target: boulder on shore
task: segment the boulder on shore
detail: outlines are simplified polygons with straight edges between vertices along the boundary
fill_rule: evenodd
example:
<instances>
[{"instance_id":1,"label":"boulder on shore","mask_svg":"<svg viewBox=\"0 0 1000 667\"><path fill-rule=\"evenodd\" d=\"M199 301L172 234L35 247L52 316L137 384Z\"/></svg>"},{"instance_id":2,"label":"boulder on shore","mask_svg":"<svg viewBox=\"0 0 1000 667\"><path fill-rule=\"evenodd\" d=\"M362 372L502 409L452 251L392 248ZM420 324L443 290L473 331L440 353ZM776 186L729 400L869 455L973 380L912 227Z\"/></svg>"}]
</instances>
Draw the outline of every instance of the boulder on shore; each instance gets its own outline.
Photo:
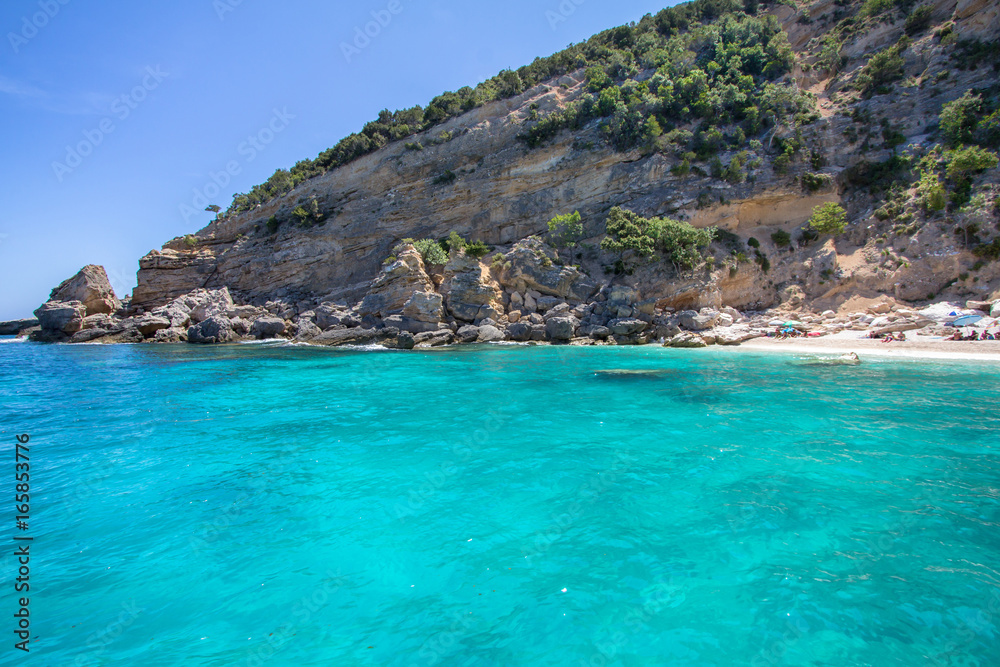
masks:
<instances>
[{"instance_id":1,"label":"boulder on shore","mask_svg":"<svg viewBox=\"0 0 1000 667\"><path fill-rule=\"evenodd\" d=\"M205 344L216 344L232 342L237 338L229 319L220 315L215 315L191 327L187 330L188 343Z\"/></svg>"},{"instance_id":2,"label":"boulder on shore","mask_svg":"<svg viewBox=\"0 0 1000 667\"><path fill-rule=\"evenodd\" d=\"M453 340L453 335L450 330L446 329L435 332L427 332L419 334L414 337L415 346L424 347L434 347L451 344Z\"/></svg>"},{"instance_id":3,"label":"boulder on shore","mask_svg":"<svg viewBox=\"0 0 1000 667\"><path fill-rule=\"evenodd\" d=\"M535 309L529 304L536 304L543 294L558 298L556 304L568 298L579 301L588 300L599 288L589 277L573 267L559 265L557 256L551 247L537 238L529 238L518 242L504 257L504 268L500 279L503 286L520 295L516 306L525 305L529 313ZM536 293L522 298L529 290Z\"/></svg>"},{"instance_id":4,"label":"boulder on shore","mask_svg":"<svg viewBox=\"0 0 1000 667\"><path fill-rule=\"evenodd\" d=\"M708 345L702 337L694 333L688 332L682 332L682 333L664 342L663 347L682 348L704 348Z\"/></svg>"},{"instance_id":5,"label":"boulder on shore","mask_svg":"<svg viewBox=\"0 0 1000 667\"><path fill-rule=\"evenodd\" d=\"M144 337L148 338L155 335L157 331L171 328L171 321L168 319L148 314L134 321L134 325Z\"/></svg>"},{"instance_id":6,"label":"boulder on shore","mask_svg":"<svg viewBox=\"0 0 1000 667\"><path fill-rule=\"evenodd\" d=\"M511 341L524 342L531 340L532 332L532 326L525 322L518 322L508 326L507 330Z\"/></svg>"},{"instance_id":7,"label":"boulder on shore","mask_svg":"<svg viewBox=\"0 0 1000 667\"><path fill-rule=\"evenodd\" d=\"M364 345L374 343L376 339L376 331L373 329L368 329L361 327L356 327L347 329L332 329L324 332L310 341L314 345L334 346L355 345Z\"/></svg>"},{"instance_id":8,"label":"boulder on shore","mask_svg":"<svg viewBox=\"0 0 1000 667\"><path fill-rule=\"evenodd\" d=\"M680 327L692 331L702 331L713 328L717 323L720 315L720 312L709 309L703 309L699 312L691 311L684 311L678 314L678 322Z\"/></svg>"},{"instance_id":9,"label":"boulder on shore","mask_svg":"<svg viewBox=\"0 0 1000 667\"><path fill-rule=\"evenodd\" d=\"M77 300L66 302L49 300L33 312L36 317L43 331L51 333L59 333L71 335L83 329L83 321L86 315L86 307L81 301Z\"/></svg>"},{"instance_id":10,"label":"boulder on shore","mask_svg":"<svg viewBox=\"0 0 1000 667\"><path fill-rule=\"evenodd\" d=\"M505 333L496 327L488 324L479 327L477 342L483 343L492 342L497 342L505 340Z\"/></svg>"},{"instance_id":11,"label":"boulder on shore","mask_svg":"<svg viewBox=\"0 0 1000 667\"><path fill-rule=\"evenodd\" d=\"M448 313L458 320L465 322L473 322L489 315L488 311L483 311L483 306L489 306L495 313L499 313L502 306L502 292L487 270L478 259L467 254L463 251L453 251L448 262L444 268L444 278L441 290L444 295Z\"/></svg>"},{"instance_id":12,"label":"boulder on shore","mask_svg":"<svg viewBox=\"0 0 1000 667\"><path fill-rule=\"evenodd\" d=\"M263 317L255 320L251 326L250 331L251 336L257 339L265 339L274 338L285 332L286 325L284 320L280 318L271 316L273 317Z\"/></svg>"},{"instance_id":13,"label":"boulder on shore","mask_svg":"<svg viewBox=\"0 0 1000 667\"><path fill-rule=\"evenodd\" d=\"M78 301L86 308L85 316L101 313L113 313L119 310L122 304L116 296L108 278L104 267L96 265L86 265L77 274L61 283L51 292L48 302L69 302Z\"/></svg>"},{"instance_id":14,"label":"boulder on shore","mask_svg":"<svg viewBox=\"0 0 1000 667\"><path fill-rule=\"evenodd\" d=\"M227 287L214 290L207 290L203 289L197 290L183 297L185 305L190 309L190 321L196 324L217 316L225 316L235 305Z\"/></svg>"},{"instance_id":15,"label":"boulder on shore","mask_svg":"<svg viewBox=\"0 0 1000 667\"><path fill-rule=\"evenodd\" d=\"M573 317L556 317L548 320L545 324L545 330L549 339L555 341L568 341L574 338L576 328L580 322Z\"/></svg>"},{"instance_id":16,"label":"boulder on shore","mask_svg":"<svg viewBox=\"0 0 1000 667\"><path fill-rule=\"evenodd\" d=\"M411 245L407 245L399 250L395 261L383 267L379 274L373 282L359 309L359 313L362 317L370 315L380 318L402 313L407 305L411 305L411 312L423 310L430 318L433 305L428 301L420 301L410 304L414 294L419 292L428 295L434 292L434 285L427 273L421 254Z\"/></svg>"},{"instance_id":17,"label":"boulder on shore","mask_svg":"<svg viewBox=\"0 0 1000 667\"><path fill-rule=\"evenodd\" d=\"M623 336L628 336L641 333L646 330L648 324L641 320L633 318L625 318L621 319L616 319L609 322L608 327L613 334Z\"/></svg>"},{"instance_id":18,"label":"boulder on shore","mask_svg":"<svg viewBox=\"0 0 1000 667\"><path fill-rule=\"evenodd\" d=\"M456 340L460 343L472 343L478 340L480 333L480 328L473 325L464 325L458 329L455 335Z\"/></svg>"}]
</instances>

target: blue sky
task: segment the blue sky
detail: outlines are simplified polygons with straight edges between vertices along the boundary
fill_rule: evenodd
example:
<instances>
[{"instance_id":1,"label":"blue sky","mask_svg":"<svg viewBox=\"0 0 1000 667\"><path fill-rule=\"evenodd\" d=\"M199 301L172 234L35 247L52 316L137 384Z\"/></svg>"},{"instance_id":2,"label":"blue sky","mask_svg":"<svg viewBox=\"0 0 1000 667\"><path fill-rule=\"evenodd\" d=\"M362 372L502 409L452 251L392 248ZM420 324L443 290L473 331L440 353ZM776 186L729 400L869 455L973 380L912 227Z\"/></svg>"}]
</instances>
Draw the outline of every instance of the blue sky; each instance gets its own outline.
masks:
<instances>
[{"instance_id":1,"label":"blue sky","mask_svg":"<svg viewBox=\"0 0 1000 667\"><path fill-rule=\"evenodd\" d=\"M441 92L475 84L506 68L515 68L610 27L637 20L675 2L671 0L509 0L503 4L447 0L383 0L337 3L314 0L175 0L167 2L56 0L5 0L0 13L0 320L26 317L47 298L50 289L88 263L105 265L118 294L132 290L140 257L173 237L196 231L208 222L211 214L183 215L198 191L214 193L213 177L235 161L240 172L211 200L225 208L234 194L266 179L274 170L319 153L376 116L379 110L425 104ZM345 56L343 43L353 45L357 32L378 17L384 23L366 46ZM270 142L251 149L246 140L266 129L277 129Z\"/></svg>"}]
</instances>

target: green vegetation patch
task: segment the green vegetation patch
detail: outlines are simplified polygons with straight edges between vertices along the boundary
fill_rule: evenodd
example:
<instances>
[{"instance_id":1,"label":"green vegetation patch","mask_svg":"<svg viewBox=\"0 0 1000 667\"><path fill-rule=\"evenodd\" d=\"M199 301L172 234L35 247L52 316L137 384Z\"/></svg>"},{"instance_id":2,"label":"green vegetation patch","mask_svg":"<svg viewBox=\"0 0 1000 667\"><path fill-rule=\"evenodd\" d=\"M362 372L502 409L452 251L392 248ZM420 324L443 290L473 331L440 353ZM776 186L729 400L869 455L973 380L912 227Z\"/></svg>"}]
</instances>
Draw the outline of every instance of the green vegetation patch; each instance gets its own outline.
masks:
<instances>
[{"instance_id":1,"label":"green vegetation patch","mask_svg":"<svg viewBox=\"0 0 1000 667\"><path fill-rule=\"evenodd\" d=\"M630 250L642 257L651 258L660 254L664 260L671 262L677 269L692 268L704 260L701 250L710 246L715 234L715 228L698 229L686 222L665 218L645 218L633 212L617 207L613 207L606 222L606 236L600 247L607 251L622 253Z\"/></svg>"},{"instance_id":2,"label":"green vegetation patch","mask_svg":"<svg viewBox=\"0 0 1000 667\"><path fill-rule=\"evenodd\" d=\"M846 211L838 204L832 202L828 202L814 208L813 213L808 222L808 228L816 233L836 235L843 233L847 224Z\"/></svg>"}]
</instances>

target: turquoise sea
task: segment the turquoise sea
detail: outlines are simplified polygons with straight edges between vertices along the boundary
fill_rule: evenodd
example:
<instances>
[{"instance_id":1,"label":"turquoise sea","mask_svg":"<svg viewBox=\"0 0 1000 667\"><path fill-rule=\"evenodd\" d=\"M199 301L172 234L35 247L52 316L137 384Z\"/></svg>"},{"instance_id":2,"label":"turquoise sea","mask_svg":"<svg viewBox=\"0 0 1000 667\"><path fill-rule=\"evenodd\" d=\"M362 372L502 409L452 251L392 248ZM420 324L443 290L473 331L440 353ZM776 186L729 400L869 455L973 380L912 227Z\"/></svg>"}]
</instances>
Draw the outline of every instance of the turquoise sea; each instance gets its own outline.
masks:
<instances>
[{"instance_id":1,"label":"turquoise sea","mask_svg":"<svg viewBox=\"0 0 1000 667\"><path fill-rule=\"evenodd\" d=\"M16 558L4 548L0 665L404 665L995 665L1000 663L1000 419L997 412L1000 365L870 359L858 367L828 365L802 356L739 351L495 346L414 352L347 351L287 346L43 346L5 341L0 344L0 466L6 503L0 539L31 535L31 654L14 650ZM14 529L14 435L30 433L30 527L26 533Z\"/></svg>"}]
</instances>

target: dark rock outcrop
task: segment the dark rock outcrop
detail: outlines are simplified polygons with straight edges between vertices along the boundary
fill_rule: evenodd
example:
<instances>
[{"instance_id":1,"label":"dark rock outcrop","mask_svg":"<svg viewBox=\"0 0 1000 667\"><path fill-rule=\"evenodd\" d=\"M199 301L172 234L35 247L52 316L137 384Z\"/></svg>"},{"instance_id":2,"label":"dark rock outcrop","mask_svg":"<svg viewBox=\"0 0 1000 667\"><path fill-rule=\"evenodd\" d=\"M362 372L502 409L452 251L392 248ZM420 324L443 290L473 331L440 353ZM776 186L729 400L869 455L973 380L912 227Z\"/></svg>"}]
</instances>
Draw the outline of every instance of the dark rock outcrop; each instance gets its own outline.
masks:
<instances>
[{"instance_id":1,"label":"dark rock outcrop","mask_svg":"<svg viewBox=\"0 0 1000 667\"><path fill-rule=\"evenodd\" d=\"M277 317L263 317L254 321L250 329L250 335L258 339L263 339L274 338L284 333L286 326L285 321Z\"/></svg>"},{"instance_id":2,"label":"dark rock outcrop","mask_svg":"<svg viewBox=\"0 0 1000 667\"><path fill-rule=\"evenodd\" d=\"M0 322L0 335L18 335L22 332L40 325L37 318L31 319L24 319Z\"/></svg>"},{"instance_id":3,"label":"dark rock outcrop","mask_svg":"<svg viewBox=\"0 0 1000 667\"><path fill-rule=\"evenodd\" d=\"M207 319L189 328L187 334L188 342L199 344L216 344L232 342L238 338L229 319L220 315L213 315Z\"/></svg>"},{"instance_id":4,"label":"dark rock outcrop","mask_svg":"<svg viewBox=\"0 0 1000 667\"><path fill-rule=\"evenodd\" d=\"M59 333L71 336L83 328L83 322L86 315L86 306L80 301L72 301L66 302L49 300L33 312L36 317L42 330L48 333Z\"/></svg>"}]
</instances>

